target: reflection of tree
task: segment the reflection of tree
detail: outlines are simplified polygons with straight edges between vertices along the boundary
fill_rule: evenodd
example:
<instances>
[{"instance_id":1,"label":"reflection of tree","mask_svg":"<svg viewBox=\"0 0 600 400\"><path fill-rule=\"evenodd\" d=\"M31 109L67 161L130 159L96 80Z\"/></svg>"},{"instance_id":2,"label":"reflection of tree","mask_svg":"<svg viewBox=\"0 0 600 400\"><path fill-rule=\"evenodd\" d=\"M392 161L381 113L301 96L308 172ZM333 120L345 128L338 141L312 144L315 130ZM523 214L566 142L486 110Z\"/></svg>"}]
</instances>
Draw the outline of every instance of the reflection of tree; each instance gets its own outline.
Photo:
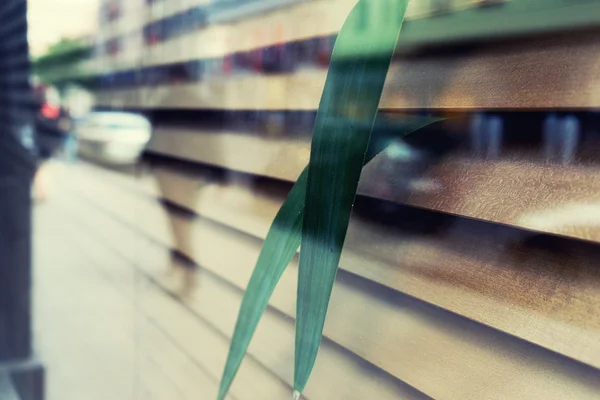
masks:
<instances>
[{"instance_id":1,"label":"reflection of tree","mask_svg":"<svg viewBox=\"0 0 600 400\"><path fill-rule=\"evenodd\" d=\"M77 75L81 75L80 64L91 56L93 49L84 39L62 39L48 49L45 54L33 60L32 65L32 72L36 76L43 82L47 84L57 84L62 87L69 81L76 83L85 84L87 80Z\"/></svg>"},{"instance_id":2,"label":"reflection of tree","mask_svg":"<svg viewBox=\"0 0 600 400\"><path fill-rule=\"evenodd\" d=\"M90 55L91 47L83 39L62 39L50 47L46 53L33 61L34 72L36 68L47 68L64 64L64 63L78 61L87 57Z\"/></svg>"}]
</instances>

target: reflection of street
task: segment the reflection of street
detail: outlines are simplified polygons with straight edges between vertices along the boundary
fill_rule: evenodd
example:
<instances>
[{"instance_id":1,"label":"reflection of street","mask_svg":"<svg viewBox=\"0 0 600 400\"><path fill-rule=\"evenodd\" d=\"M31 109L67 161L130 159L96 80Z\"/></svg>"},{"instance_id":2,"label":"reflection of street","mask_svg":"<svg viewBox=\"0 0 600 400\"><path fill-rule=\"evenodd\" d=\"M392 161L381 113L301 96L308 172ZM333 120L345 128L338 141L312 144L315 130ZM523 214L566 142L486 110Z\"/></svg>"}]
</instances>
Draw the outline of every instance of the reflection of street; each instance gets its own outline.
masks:
<instances>
[{"instance_id":1,"label":"reflection of street","mask_svg":"<svg viewBox=\"0 0 600 400\"><path fill-rule=\"evenodd\" d=\"M56 165L55 195L46 203L36 206L34 213L35 222L34 253L35 273L35 324L36 350L48 367L48 400L106 400L215 398L220 362L213 362L214 370L207 373L197 361L210 345L219 347L219 337L202 342L202 336L210 334L195 316L148 279L152 270L162 274L168 262L168 253L155 246L149 246L129 235L109 218L104 217L92 204L74 195L73 188L79 182L65 179L65 165ZM143 271L136 263L143 264ZM220 343L224 350L227 343Z\"/></svg>"},{"instance_id":2,"label":"reflection of street","mask_svg":"<svg viewBox=\"0 0 600 400\"><path fill-rule=\"evenodd\" d=\"M329 310L324 336L307 399L424 399L424 393L433 398L483 398L596 398L600 388L597 378L597 341L600 322L595 313L600 297L596 247L566 238L534 236L522 229L399 205L378 210L383 201L361 197L357 201ZM178 165L167 161L154 167L153 176L141 174L140 179L81 163L74 165L55 163L55 190L52 199L36 208L36 250L37 350L49 367L51 400L66 398L52 395L71 390L75 398L156 399L214 398L244 290L270 224L290 185L286 182L259 178L249 187L244 180L231 180L206 167ZM293 370L297 275L296 257L282 276L258 328L231 392L236 399L289 399ZM171 247L186 244L175 240L166 212L175 210L173 224L191 235L186 251L198 266L198 289L182 303L175 295L182 280L167 275ZM501 164L488 171L473 160L474 182L487 182ZM161 192L154 179L163 179L163 192L177 207L166 209L155 199ZM467 162L449 158L444 164L456 177ZM472 207L475 200L461 192L449 200ZM94 391L92 396L82 396L84 390ZM97 375L106 379L95 385Z\"/></svg>"}]
</instances>

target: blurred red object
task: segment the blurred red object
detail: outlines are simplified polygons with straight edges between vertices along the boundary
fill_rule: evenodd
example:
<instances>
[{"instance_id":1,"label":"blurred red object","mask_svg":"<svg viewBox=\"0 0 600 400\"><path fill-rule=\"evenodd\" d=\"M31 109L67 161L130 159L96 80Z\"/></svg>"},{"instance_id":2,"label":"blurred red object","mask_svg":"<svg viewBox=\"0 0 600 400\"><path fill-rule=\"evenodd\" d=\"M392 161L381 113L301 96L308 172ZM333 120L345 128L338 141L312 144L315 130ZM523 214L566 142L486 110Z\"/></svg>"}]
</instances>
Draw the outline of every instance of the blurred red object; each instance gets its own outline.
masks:
<instances>
[{"instance_id":1,"label":"blurred red object","mask_svg":"<svg viewBox=\"0 0 600 400\"><path fill-rule=\"evenodd\" d=\"M44 103L41 109L41 114L46 118L50 119L54 119L58 118L61 112L61 111L60 107L53 106L47 103Z\"/></svg>"}]
</instances>

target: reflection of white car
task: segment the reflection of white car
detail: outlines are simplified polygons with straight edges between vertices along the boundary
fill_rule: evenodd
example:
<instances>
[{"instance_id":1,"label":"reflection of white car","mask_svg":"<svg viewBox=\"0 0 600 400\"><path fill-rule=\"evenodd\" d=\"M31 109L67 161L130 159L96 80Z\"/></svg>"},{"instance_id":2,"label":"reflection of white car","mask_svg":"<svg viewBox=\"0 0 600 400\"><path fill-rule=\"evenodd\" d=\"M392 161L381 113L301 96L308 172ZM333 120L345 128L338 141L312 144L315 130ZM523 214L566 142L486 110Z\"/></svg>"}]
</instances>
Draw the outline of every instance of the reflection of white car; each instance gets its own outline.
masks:
<instances>
[{"instance_id":1,"label":"reflection of white car","mask_svg":"<svg viewBox=\"0 0 600 400\"><path fill-rule=\"evenodd\" d=\"M93 112L76 125L76 133L80 154L105 162L120 164L128 164L135 163L151 137L151 123L144 117L137 114L121 112Z\"/></svg>"}]
</instances>

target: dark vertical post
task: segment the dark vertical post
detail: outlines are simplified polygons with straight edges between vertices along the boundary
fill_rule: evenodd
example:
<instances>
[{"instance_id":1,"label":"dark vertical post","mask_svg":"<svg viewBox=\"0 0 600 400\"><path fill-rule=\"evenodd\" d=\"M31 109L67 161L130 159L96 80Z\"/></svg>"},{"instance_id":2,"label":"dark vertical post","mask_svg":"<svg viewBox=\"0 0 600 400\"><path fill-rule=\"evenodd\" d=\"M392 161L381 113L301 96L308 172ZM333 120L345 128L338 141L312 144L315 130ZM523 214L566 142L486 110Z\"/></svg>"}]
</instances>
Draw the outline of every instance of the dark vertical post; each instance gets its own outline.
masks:
<instances>
[{"instance_id":1,"label":"dark vertical post","mask_svg":"<svg viewBox=\"0 0 600 400\"><path fill-rule=\"evenodd\" d=\"M43 400L43 368L33 355L31 328L32 317L31 312L31 241L31 205L30 186L35 169L35 162L27 147L33 136L35 103L29 80L29 63L27 33L27 0L5 0L0 3L0 373L5 383L10 381L21 400Z\"/></svg>"}]
</instances>

